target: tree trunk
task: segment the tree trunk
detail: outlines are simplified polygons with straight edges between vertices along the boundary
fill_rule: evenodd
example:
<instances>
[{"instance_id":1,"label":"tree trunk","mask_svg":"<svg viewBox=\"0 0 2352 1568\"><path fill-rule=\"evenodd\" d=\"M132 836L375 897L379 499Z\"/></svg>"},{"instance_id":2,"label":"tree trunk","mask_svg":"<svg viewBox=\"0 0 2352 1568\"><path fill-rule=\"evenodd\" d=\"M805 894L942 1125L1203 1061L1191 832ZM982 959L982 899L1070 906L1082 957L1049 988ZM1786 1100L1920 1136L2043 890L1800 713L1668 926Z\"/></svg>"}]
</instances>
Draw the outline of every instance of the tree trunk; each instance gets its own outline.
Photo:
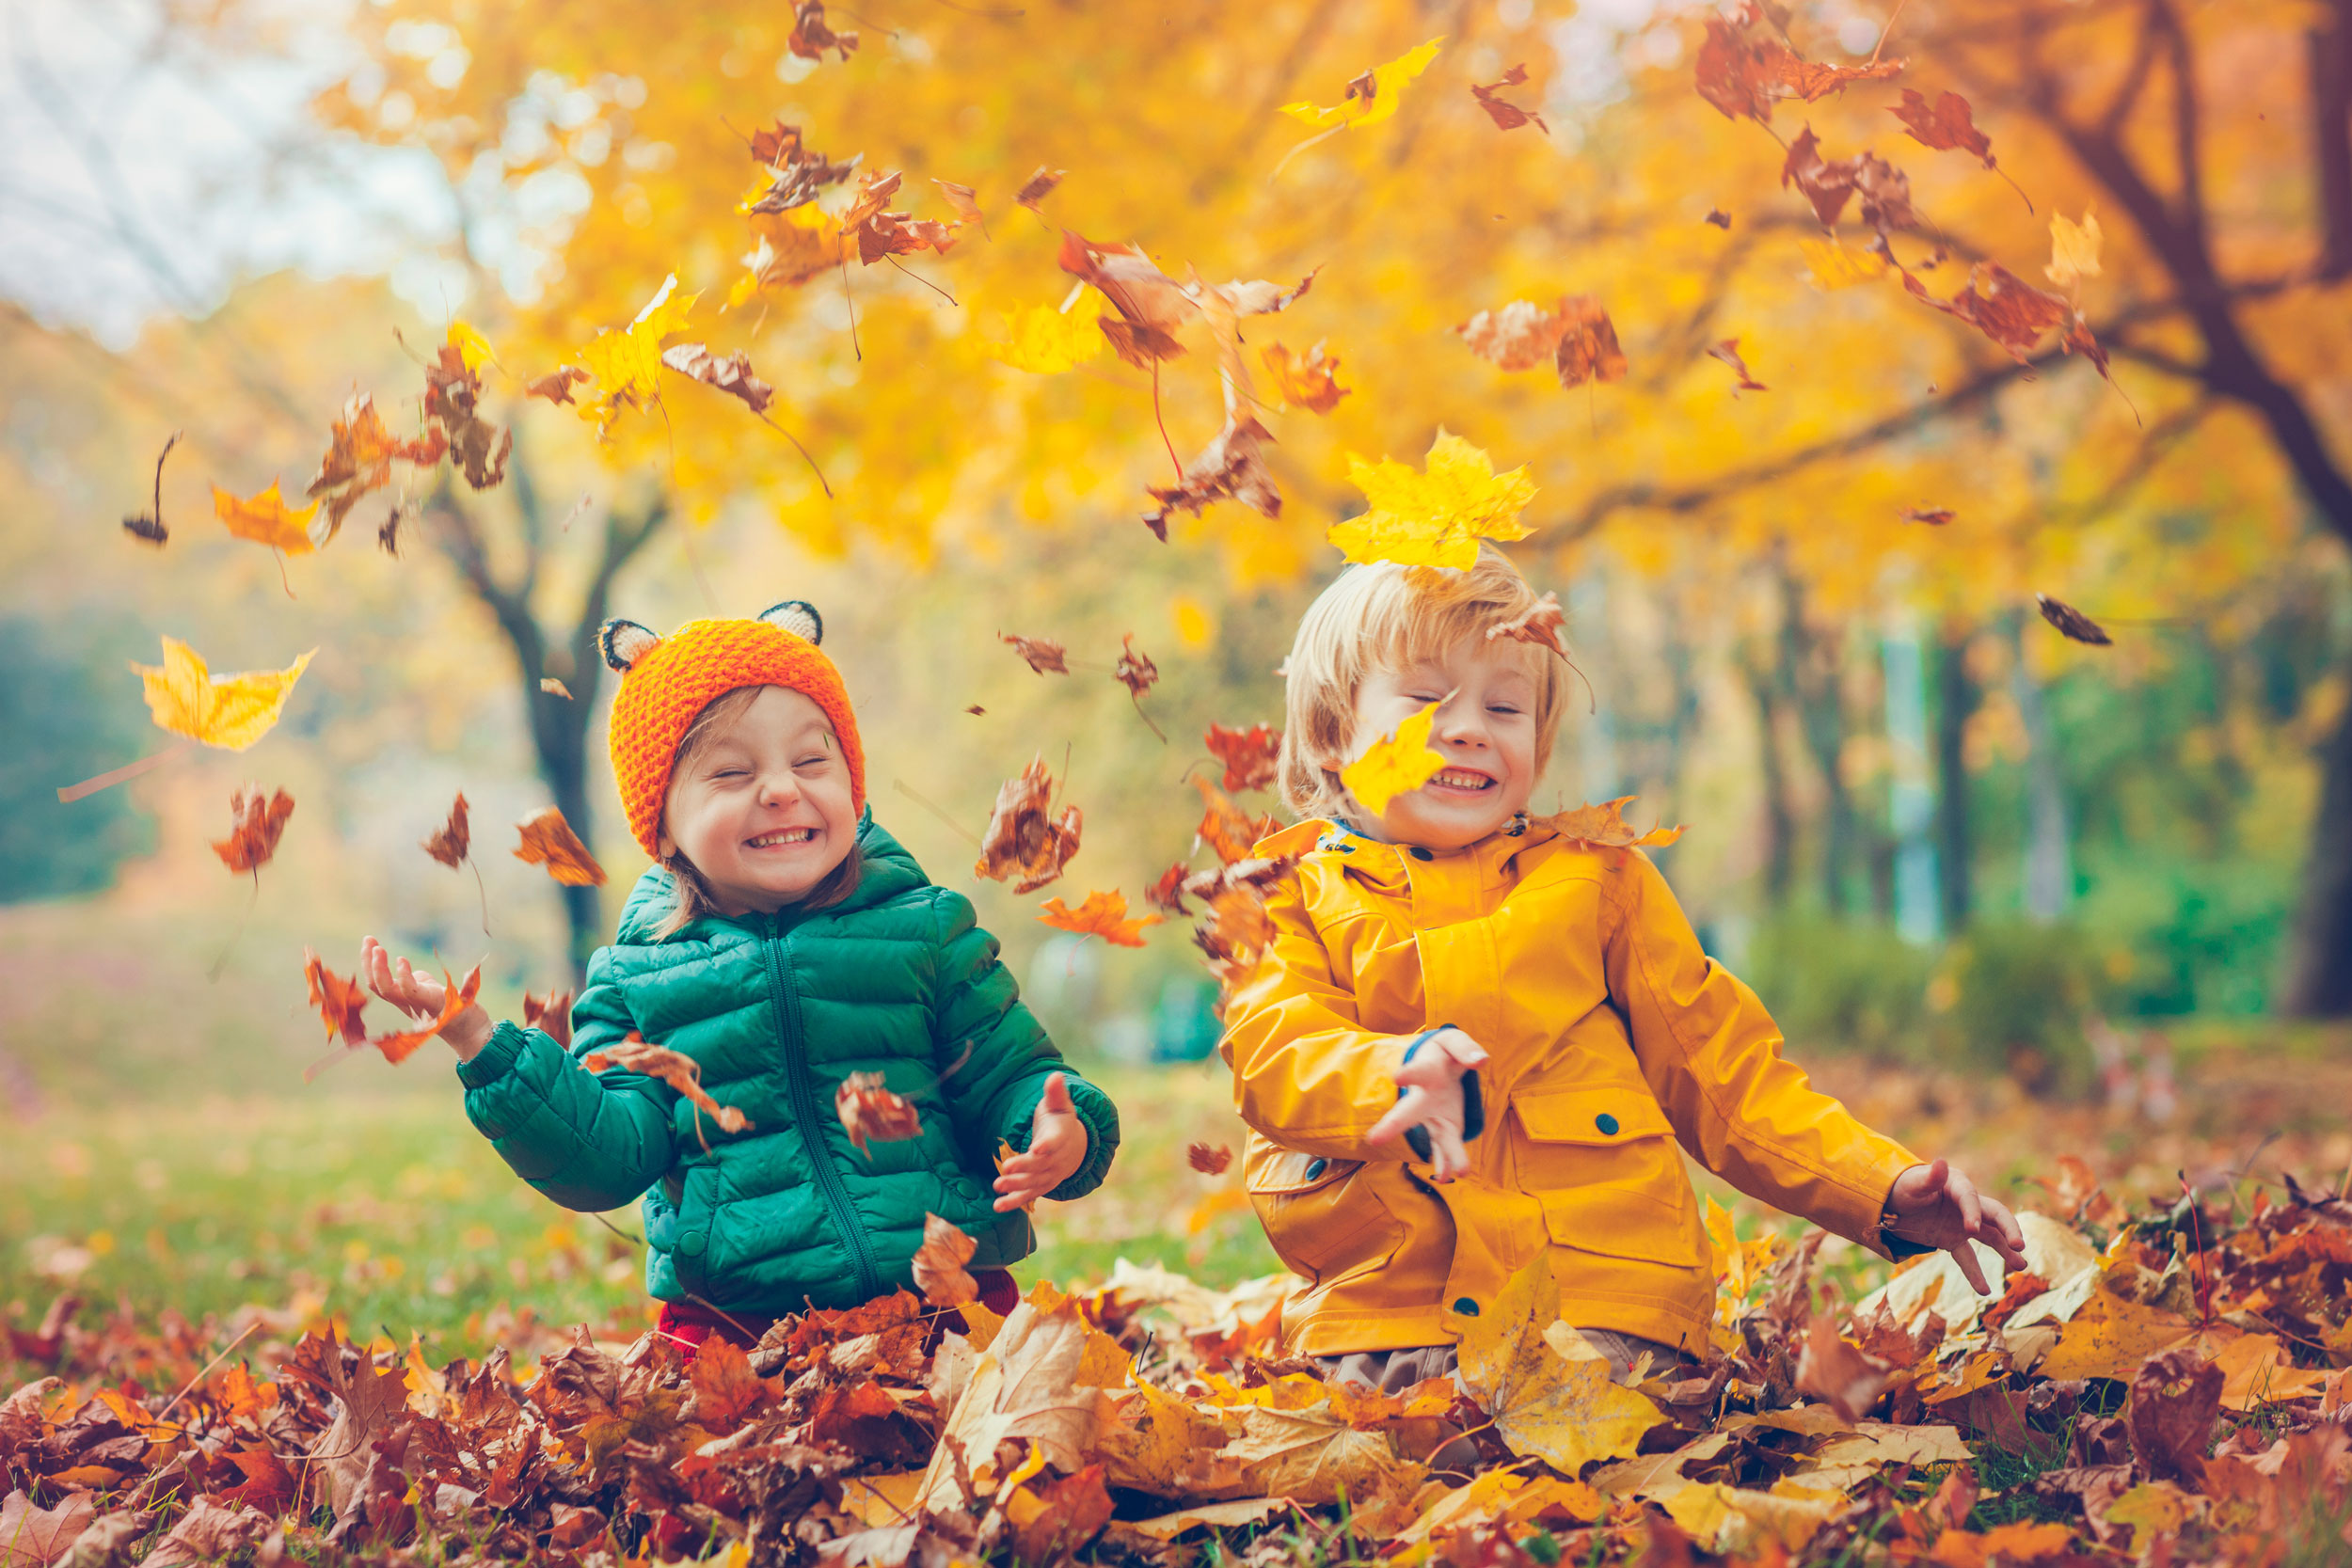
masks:
<instances>
[{"instance_id":1,"label":"tree trunk","mask_svg":"<svg viewBox=\"0 0 2352 1568\"><path fill-rule=\"evenodd\" d=\"M2329 1018L2352 1014L2352 705L2348 705L2321 753L2322 780L2320 799L2313 825L2302 903L2282 1000L2282 1011L2295 1017Z\"/></svg>"},{"instance_id":2,"label":"tree trunk","mask_svg":"<svg viewBox=\"0 0 2352 1568\"><path fill-rule=\"evenodd\" d=\"M1765 887L1770 906L1776 911L1786 906L1792 872L1794 822L1788 798L1788 780L1779 736L1778 672L1745 654L1738 661L1756 705L1758 727L1758 763L1764 793L1766 850Z\"/></svg>"},{"instance_id":3,"label":"tree trunk","mask_svg":"<svg viewBox=\"0 0 2352 1568\"><path fill-rule=\"evenodd\" d=\"M2316 207L2321 226L2320 277L2332 279L2352 276L2352 0L2334 0L2330 25L2312 29L2307 36L2310 89L2313 124Z\"/></svg>"},{"instance_id":4,"label":"tree trunk","mask_svg":"<svg viewBox=\"0 0 2352 1568\"><path fill-rule=\"evenodd\" d=\"M1800 730L1824 791L1819 863L1824 907L1833 917L1849 912L1848 871L1860 837L1851 795L1845 783L1841 766L1845 737L1839 639L1836 634L1817 637L1805 622L1801 585L1794 574L1783 570L1783 659L1788 671Z\"/></svg>"},{"instance_id":5,"label":"tree trunk","mask_svg":"<svg viewBox=\"0 0 2352 1568\"><path fill-rule=\"evenodd\" d=\"M2029 744L2026 763L2027 827L2024 877L2024 905L2028 919L2037 924L2053 923L2064 914L2073 894L2071 839L2056 736L2040 685L2026 662L2022 615L2013 611L2005 617L2004 631L2010 646L2012 691Z\"/></svg>"},{"instance_id":6,"label":"tree trunk","mask_svg":"<svg viewBox=\"0 0 2352 1568\"><path fill-rule=\"evenodd\" d=\"M1965 751L1966 727L1979 695L1965 667L1971 634L1965 625L1955 619L1947 623L1937 652L1937 708L1935 740L1937 865L1943 927L1947 934L1958 933L1967 925L1972 907L1969 783Z\"/></svg>"}]
</instances>

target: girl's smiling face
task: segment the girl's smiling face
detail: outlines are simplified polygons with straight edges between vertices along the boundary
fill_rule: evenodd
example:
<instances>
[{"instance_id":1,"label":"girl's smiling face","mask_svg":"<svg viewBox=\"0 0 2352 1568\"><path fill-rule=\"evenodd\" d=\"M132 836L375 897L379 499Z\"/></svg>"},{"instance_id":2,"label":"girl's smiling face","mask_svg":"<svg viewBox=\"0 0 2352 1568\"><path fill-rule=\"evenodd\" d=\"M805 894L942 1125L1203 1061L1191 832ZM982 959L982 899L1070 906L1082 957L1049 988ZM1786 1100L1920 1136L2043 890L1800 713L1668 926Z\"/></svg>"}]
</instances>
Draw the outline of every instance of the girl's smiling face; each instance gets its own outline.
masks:
<instances>
[{"instance_id":1,"label":"girl's smiling face","mask_svg":"<svg viewBox=\"0 0 2352 1568\"><path fill-rule=\"evenodd\" d=\"M733 711L717 717L682 752L665 799L659 849L663 860L681 855L699 872L720 911L729 915L775 911L806 895L845 860L854 846L857 824L849 770L831 723L815 702L798 690L768 685Z\"/></svg>"},{"instance_id":2,"label":"girl's smiling face","mask_svg":"<svg viewBox=\"0 0 2352 1568\"><path fill-rule=\"evenodd\" d=\"M1470 845L1501 829L1525 806L1536 779L1536 688L1523 643L1470 635L1441 656L1393 671L1375 671L1363 679L1357 695L1354 730L1346 757L1327 758L1322 765L1334 773L1431 702L1438 702L1430 744L1446 757L1448 766L1420 789L1393 796L1385 812L1375 816L1349 796L1350 822L1374 837L1441 849Z\"/></svg>"}]
</instances>

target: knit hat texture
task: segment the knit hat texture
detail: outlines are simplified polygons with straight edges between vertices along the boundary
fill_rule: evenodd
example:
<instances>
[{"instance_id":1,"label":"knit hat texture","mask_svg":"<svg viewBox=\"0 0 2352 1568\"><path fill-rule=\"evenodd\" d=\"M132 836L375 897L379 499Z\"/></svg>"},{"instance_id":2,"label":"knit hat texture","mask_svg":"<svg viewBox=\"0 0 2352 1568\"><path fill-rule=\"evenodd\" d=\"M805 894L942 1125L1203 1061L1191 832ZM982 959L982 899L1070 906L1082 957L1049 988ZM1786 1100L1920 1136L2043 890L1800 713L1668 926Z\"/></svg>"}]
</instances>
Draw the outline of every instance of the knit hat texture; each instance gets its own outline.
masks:
<instances>
[{"instance_id":1,"label":"knit hat texture","mask_svg":"<svg viewBox=\"0 0 2352 1568\"><path fill-rule=\"evenodd\" d=\"M864 754L854 715L839 671L812 638L766 617L755 619L697 619L660 638L631 622L607 622L601 638L607 662L623 673L609 723L609 749L618 790L634 837L648 855L656 858L666 794L680 743L699 711L718 698L741 688L773 685L801 692L815 702L833 725L850 773L853 809L862 813L866 797ZM796 602L768 610L821 636L821 624L811 608Z\"/></svg>"}]
</instances>

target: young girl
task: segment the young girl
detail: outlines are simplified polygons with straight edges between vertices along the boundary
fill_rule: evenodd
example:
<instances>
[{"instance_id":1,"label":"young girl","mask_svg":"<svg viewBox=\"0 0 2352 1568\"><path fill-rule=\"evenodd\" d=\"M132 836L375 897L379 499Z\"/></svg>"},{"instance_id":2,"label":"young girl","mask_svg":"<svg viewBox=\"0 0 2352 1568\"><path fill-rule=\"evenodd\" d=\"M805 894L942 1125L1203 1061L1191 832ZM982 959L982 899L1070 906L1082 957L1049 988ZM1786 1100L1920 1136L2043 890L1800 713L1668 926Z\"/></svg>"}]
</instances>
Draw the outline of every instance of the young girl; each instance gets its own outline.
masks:
<instances>
[{"instance_id":1,"label":"young girl","mask_svg":"<svg viewBox=\"0 0 2352 1568\"><path fill-rule=\"evenodd\" d=\"M1940 1161L1928 1163L1862 1125L1781 1056L1781 1036L1753 991L1705 956L1662 878L1642 853L1569 841L1524 810L1556 734L1563 680L1550 651L1488 633L1534 607L1533 591L1490 546L1466 573L1378 564L1347 568L1307 611L1290 657L1279 784L1303 821L1265 840L1257 853L1299 858L1266 904L1274 931L1263 960L1228 1004L1223 1049L1248 1124L1247 1186L1278 1253L1312 1286L1291 1301L1283 1325L1288 1349L1323 1357L1337 1374L1393 1389L1455 1371L1454 1341L1522 1266L1548 1255L1564 1313L1621 1373L1645 1351L1662 1365L1707 1347L1714 1291L1708 1248L1682 1151L1746 1192L1887 1257L1948 1247L1976 1289L1986 1291L1971 1239L2022 1267L2022 1235L2009 1212ZM1355 801L1339 777L1349 761L1433 701L1443 771L1375 814Z\"/></svg>"},{"instance_id":2,"label":"young girl","mask_svg":"<svg viewBox=\"0 0 2352 1568\"><path fill-rule=\"evenodd\" d=\"M548 1035L465 1007L439 1033L455 1049L468 1115L518 1175L559 1205L599 1212L644 1195L648 1291L662 1301L660 1330L693 1345L714 1332L748 1344L782 1313L857 1305L908 1284L928 1212L957 1225L978 1243L970 1267L990 1307L1007 1313L1018 1296L1006 1266L1035 1247L1025 1207L1037 1198L1075 1199L1102 1182L1120 1137L1116 1109L1100 1090L1067 1070L962 895L934 885L866 809L865 763L854 716L812 607L791 600L752 620L693 620L664 639L626 620L603 626L604 657L623 676L610 717L610 754L634 836L655 861L628 899L615 942L592 956L568 1053ZM661 1081L617 1068L592 1074L580 1058L635 1035L694 1059L705 1090L749 1123L731 1134ZM850 1072L878 1072L921 1114L917 1136L854 1147L835 1112L835 1092ZM373 990L413 1015L437 1015L444 990L367 938L361 962ZM1000 1140L1016 1150L996 1170Z\"/></svg>"}]
</instances>

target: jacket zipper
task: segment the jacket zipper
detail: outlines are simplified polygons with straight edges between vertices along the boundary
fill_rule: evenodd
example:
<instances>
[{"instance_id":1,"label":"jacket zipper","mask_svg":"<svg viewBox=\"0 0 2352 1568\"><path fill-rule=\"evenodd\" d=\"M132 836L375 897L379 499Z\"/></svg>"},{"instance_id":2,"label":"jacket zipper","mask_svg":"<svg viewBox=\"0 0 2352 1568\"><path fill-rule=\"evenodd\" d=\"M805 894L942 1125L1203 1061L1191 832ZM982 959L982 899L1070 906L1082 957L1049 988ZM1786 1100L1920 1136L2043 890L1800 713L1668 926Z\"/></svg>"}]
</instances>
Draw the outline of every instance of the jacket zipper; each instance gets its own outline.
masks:
<instances>
[{"instance_id":1,"label":"jacket zipper","mask_svg":"<svg viewBox=\"0 0 2352 1568\"><path fill-rule=\"evenodd\" d=\"M882 1283L865 1227L850 1202L846 1186L824 1144L818 1102L809 1077L796 990L789 979L780 929L773 924L762 944L777 1022L786 1054L785 1070L793 1111L817 1183L838 1229L848 1243L865 1300L881 1295Z\"/></svg>"}]
</instances>

